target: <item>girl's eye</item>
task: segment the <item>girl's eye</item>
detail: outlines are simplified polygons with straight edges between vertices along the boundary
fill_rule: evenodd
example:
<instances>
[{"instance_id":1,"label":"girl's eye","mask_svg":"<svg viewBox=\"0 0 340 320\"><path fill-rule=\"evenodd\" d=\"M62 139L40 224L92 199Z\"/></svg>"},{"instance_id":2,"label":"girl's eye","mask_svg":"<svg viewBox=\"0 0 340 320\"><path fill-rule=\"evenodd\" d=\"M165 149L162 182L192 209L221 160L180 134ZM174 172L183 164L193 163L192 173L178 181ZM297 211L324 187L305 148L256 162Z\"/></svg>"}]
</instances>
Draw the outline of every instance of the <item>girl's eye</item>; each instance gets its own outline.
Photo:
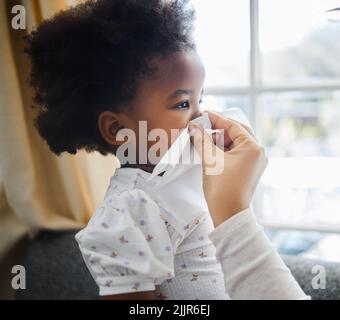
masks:
<instances>
[{"instance_id":1,"label":"girl's eye","mask_svg":"<svg viewBox=\"0 0 340 320\"><path fill-rule=\"evenodd\" d=\"M190 106L189 101L185 101L180 104L174 107L174 109L188 109Z\"/></svg>"}]
</instances>

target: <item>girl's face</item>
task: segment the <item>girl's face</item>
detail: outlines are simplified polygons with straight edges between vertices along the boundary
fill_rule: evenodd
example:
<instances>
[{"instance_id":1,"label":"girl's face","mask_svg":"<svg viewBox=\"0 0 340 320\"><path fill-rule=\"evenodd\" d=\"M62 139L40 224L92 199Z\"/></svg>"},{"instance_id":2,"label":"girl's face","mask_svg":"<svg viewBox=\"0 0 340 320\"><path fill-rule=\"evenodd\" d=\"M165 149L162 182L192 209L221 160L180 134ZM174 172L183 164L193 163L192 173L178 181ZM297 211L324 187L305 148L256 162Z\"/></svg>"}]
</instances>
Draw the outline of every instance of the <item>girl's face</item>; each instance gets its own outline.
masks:
<instances>
[{"instance_id":1,"label":"girl's face","mask_svg":"<svg viewBox=\"0 0 340 320\"><path fill-rule=\"evenodd\" d=\"M167 58L157 60L156 64L158 72L152 79L145 80L140 84L135 98L130 107L121 112L116 113L116 119L121 127L133 130L136 134L138 149L139 131L139 121L147 121L147 132L157 128L163 129L167 133L168 141L166 148L167 150L171 144L171 129L182 129L186 127L189 121L201 115L200 103L202 98L205 75L205 71L204 66L198 54L193 50L175 54ZM147 141L148 150L156 142L154 141Z\"/></svg>"}]
</instances>

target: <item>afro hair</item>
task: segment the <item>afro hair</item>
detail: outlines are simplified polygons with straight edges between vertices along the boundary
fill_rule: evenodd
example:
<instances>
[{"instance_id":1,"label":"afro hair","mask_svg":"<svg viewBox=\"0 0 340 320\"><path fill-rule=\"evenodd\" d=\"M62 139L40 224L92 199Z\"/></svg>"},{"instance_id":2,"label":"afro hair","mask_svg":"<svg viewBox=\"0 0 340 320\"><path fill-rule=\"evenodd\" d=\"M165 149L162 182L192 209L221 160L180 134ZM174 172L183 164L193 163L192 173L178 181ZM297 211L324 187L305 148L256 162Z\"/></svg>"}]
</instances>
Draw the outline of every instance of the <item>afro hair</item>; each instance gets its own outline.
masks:
<instances>
[{"instance_id":1,"label":"afro hair","mask_svg":"<svg viewBox=\"0 0 340 320\"><path fill-rule=\"evenodd\" d=\"M116 111L133 100L139 83L144 77L151 76L155 72L150 62L155 57L165 57L177 52L195 48L192 35L195 12L186 0L91 0L59 13L50 19L43 21L38 28L26 37L26 52L30 58L32 67L30 77L30 84L35 93L34 105L38 112L35 120L35 124L41 136L48 144L52 152L58 155L64 152L75 154L77 150L84 149L89 152L97 151L104 155L113 152L112 147L102 138L98 126L98 116L105 110Z\"/></svg>"}]
</instances>

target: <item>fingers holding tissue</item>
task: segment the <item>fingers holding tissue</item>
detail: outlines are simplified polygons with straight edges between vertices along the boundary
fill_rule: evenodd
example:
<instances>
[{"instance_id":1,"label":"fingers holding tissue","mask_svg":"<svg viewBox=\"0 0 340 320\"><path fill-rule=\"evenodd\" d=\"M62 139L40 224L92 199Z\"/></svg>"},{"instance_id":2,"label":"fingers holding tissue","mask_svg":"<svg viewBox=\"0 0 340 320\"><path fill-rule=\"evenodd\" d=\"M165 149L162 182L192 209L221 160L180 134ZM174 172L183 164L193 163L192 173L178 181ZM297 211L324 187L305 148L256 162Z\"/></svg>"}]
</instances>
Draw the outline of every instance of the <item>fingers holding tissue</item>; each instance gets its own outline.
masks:
<instances>
[{"instance_id":1,"label":"fingers holding tissue","mask_svg":"<svg viewBox=\"0 0 340 320\"><path fill-rule=\"evenodd\" d=\"M203 175L203 188L208 207L214 223L217 226L234 215L249 207L258 182L266 167L268 161L263 147L258 144L251 128L234 120L213 112L207 112L212 125L212 129L222 131L222 135L217 134L215 137L210 136L201 126L195 123L190 123L188 129L191 137L191 141L200 155L202 161ZM220 169L216 175L216 168L222 168ZM218 141L221 136L223 141ZM212 166L215 170L211 171Z\"/></svg>"}]
</instances>

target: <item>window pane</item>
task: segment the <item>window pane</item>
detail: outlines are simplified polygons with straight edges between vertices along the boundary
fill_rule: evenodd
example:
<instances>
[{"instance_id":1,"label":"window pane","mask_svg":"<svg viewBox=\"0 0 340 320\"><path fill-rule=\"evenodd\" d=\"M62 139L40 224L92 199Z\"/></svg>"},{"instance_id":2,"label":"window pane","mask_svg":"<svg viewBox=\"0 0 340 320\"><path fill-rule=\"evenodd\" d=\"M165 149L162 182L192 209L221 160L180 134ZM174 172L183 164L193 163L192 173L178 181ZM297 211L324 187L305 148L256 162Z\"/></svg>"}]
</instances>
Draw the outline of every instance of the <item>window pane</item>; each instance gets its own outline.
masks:
<instances>
[{"instance_id":1,"label":"window pane","mask_svg":"<svg viewBox=\"0 0 340 320\"><path fill-rule=\"evenodd\" d=\"M235 108L240 108L248 117L249 119L249 104L248 97L246 96L235 95L227 96L222 96L204 95L203 99L202 108L202 109L219 111L223 111L227 109L228 108L237 107Z\"/></svg>"},{"instance_id":2,"label":"window pane","mask_svg":"<svg viewBox=\"0 0 340 320\"><path fill-rule=\"evenodd\" d=\"M263 141L269 156L269 164L263 177L260 192L260 205L262 217L265 221L271 221L289 223L321 223L340 224L340 95L340 91L335 92L267 94L263 95L260 100L262 108L262 124Z\"/></svg>"},{"instance_id":3,"label":"window pane","mask_svg":"<svg viewBox=\"0 0 340 320\"><path fill-rule=\"evenodd\" d=\"M299 257L303 257L311 259L333 262L340 262L340 234L306 231L278 230L266 229L267 234L271 240L276 246L280 254L285 255L299 255Z\"/></svg>"},{"instance_id":4,"label":"window pane","mask_svg":"<svg viewBox=\"0 0 340 320\"><path fill-rule=\"evenodd\" d=\"M233 1L231 0L194 0L197 18L196 23L196 39L198 50L206 66L207 77L206 78L206 86L240 86L247 85L248 81L248 59L250 38L249 33L249 0L243 0Z\"/></svg>"},{"instance_id":5,"label":"window pane","mask_svg":"<svg viewBox=\"0 0 340 320\"><path fill-rule=\"evenodd\" d=\"M266 94L261 97L260 102L262 109L262 120L261 124L263 133L263 139L270 157L303 157L307 156L314 157L335 157L340 156L340 91L335 91L327 93L313 93L304 92L275 94Z\"/></svg>"},{"instance_id":6,"label":"window pane","mask_svg":"<svg viewBox=\"0 0 340 320\"><path fill-rule=\"evenodd\" d=\"M340 53L340 43L339 39L340 29L340 22L331 21L326 18L325 11L332 8L340 6L340 1L334 0L260 0L260 45L262 53L263 83L268 85L279 84L303 84L318 83L322 81L340 81L340 65L339 61Z\"/></svg>"}]
</instances>

